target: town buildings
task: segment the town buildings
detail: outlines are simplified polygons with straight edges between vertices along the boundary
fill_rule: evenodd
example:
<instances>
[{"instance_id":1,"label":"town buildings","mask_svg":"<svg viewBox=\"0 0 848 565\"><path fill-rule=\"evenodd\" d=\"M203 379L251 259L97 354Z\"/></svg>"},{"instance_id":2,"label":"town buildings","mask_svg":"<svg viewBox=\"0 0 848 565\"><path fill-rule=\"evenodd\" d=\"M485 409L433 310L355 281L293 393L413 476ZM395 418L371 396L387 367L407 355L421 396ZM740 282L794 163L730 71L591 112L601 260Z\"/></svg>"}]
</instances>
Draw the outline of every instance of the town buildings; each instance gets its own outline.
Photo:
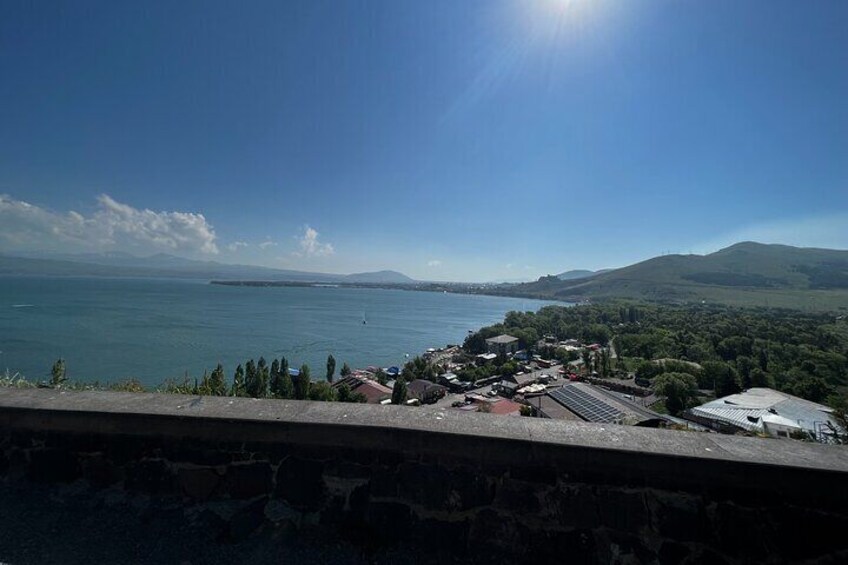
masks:
<instances>
[{"instance_id":1,"label":"town buildings","mask_svg":"<svg viewBox=\"0 0 848 565\"><path fill-rule=\"evenodd\" d=\"M519 342L518 338L505 334L503 334L498 336L486 339L487 354L508 355L516 353L519 348Z\"/></svg>"},{"instance_id":2,"label":"town buildings","mask_svg":"<svg viewBox=\"0 0 848 565\"><path fill-rule=\"evenodd\" d=\"M358 375L350 375L334 382L332 386L335 390L345 384L350 388L351 393L358 393L363 395L366 399L367 403L376 404L380 404L391 398L392 389L379 383L375 380Z\"/></svg>"},{"instance_id":3,"label":"town buildings","mask_svg":"<svg viewBox=\"0 0 848 565\"><path fill-rule=\"evenodd\" d=\"M579 420L596 423L610 423L651 427L656 427L672 421L670 418L652 411L629 400L623 396L586 383L572 382L561 387L550 389L544 394L530 401L542 417L563 420Z\"/></svg>"},{"instance_id":4,"label":"town buildings","mask_svg":"<svg viewBox=\"0 0 848 565\"><path fill-rule=\"evenodd\" d=\"M767 388L752 388L743 392L714 400L686 411L683 417L714 429L725 432L742 431L779 438L814 439L828 444L842 430L834 416L831 408L775 390Z\"/></svg>"}]
</instances>

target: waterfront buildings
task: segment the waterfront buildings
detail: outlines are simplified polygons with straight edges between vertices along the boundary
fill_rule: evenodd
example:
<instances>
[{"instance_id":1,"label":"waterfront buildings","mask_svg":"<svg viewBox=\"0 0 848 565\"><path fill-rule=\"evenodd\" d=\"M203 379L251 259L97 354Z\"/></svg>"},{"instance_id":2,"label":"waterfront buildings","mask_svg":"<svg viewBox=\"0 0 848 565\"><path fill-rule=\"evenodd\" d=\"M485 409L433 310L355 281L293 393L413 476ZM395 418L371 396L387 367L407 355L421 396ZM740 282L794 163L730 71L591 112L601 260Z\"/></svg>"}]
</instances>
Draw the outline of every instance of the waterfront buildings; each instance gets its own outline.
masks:
<instances>
[{"instance_id":1,"label":"waterfront buildings","mask_svg":"<svg viewBox=\"0 0 848 565\"><path fill-rule=\"evenodd\" d=\"M505 355L515 354L519 348L519 342L518 338L505 334L497 336L485 340L488 354Z\"/></svg>"}]
</instances>

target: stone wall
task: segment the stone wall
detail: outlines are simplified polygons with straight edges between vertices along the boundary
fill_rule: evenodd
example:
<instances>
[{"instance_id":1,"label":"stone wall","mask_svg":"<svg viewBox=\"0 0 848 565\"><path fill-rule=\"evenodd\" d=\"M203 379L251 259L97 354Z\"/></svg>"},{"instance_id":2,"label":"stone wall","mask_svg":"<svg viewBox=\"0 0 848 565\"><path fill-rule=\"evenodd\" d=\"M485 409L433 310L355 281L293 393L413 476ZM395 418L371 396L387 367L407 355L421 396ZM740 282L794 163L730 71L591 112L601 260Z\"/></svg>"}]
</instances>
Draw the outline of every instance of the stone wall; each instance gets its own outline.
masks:
<instances>
[{"instance_id":1,"label":"stone wall","mask_svg":"<svg viewBox=\"0 0 848 565\"><path fill-rule=\"evenodd\" d=\"M843 448L786 441L459 413L423 408L122 393L85 393L7 389L0 391L0 474L4 483L80 487L90 494L122 492L175 503L187 522L198 523L216 544L272 539L280 530L310 536L314 531L371 555L398 549L483 562L658 563L788 562L810 560L838 563L848 559L848 452Z\"/></svg>"}]
</instances>

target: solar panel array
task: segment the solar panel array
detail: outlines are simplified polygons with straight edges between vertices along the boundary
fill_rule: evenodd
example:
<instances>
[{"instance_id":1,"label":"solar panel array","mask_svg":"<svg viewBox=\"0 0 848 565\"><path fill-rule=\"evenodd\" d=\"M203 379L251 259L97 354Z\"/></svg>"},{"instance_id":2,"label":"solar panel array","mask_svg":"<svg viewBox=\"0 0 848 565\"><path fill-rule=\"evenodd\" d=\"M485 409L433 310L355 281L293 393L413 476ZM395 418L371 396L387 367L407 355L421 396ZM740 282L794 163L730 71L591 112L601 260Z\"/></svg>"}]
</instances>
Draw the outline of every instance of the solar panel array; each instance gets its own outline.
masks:
<instances>
[{"instance_id":1,"label":"solar panel array","mask_svg":"<svg viewBox=\"0 0 848 565\"><path fill-rule=\"evenodd\" d=\"M586 392L573 386L566 386L549 392L550 396L555 400L570 410L589 422L604 423L611 423L622 417L623 413L608 404Z\"/></svg>"}]
</instances>

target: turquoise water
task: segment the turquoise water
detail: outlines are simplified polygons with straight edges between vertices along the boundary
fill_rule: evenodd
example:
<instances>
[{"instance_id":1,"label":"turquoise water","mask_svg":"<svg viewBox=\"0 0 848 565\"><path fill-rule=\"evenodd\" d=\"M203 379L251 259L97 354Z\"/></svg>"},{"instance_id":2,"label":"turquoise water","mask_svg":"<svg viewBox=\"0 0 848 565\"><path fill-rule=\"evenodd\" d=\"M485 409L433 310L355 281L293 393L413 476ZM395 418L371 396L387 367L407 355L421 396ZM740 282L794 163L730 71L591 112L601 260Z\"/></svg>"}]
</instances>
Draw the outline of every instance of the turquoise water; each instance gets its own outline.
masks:
<instances>
[{"instance_id":1,"label":"turquoise water","mask_svg":"<svg viewBox=\"0 0 848 565\"><path fill-rule=\"evenodd\" d=\"M327 354L333 353L339 370L344 361L355 367L401 364L407 353L413 356L429 348L462 341L469 330L500 321L509 310L535 310L548 303L541 301L496 297L374 289L286 287L271 288L218 286L196 281L135 279L43 278L0 278L0 367L33 379L47 378L54 359L64 357L70 379L104 382L133 377L150 386L158 385L168 378L197 377L220 361L230 377L236 365L250 358L286 356L293 367L307 362L316 378L324 375Z\"/></svg>"}]
</instances>

